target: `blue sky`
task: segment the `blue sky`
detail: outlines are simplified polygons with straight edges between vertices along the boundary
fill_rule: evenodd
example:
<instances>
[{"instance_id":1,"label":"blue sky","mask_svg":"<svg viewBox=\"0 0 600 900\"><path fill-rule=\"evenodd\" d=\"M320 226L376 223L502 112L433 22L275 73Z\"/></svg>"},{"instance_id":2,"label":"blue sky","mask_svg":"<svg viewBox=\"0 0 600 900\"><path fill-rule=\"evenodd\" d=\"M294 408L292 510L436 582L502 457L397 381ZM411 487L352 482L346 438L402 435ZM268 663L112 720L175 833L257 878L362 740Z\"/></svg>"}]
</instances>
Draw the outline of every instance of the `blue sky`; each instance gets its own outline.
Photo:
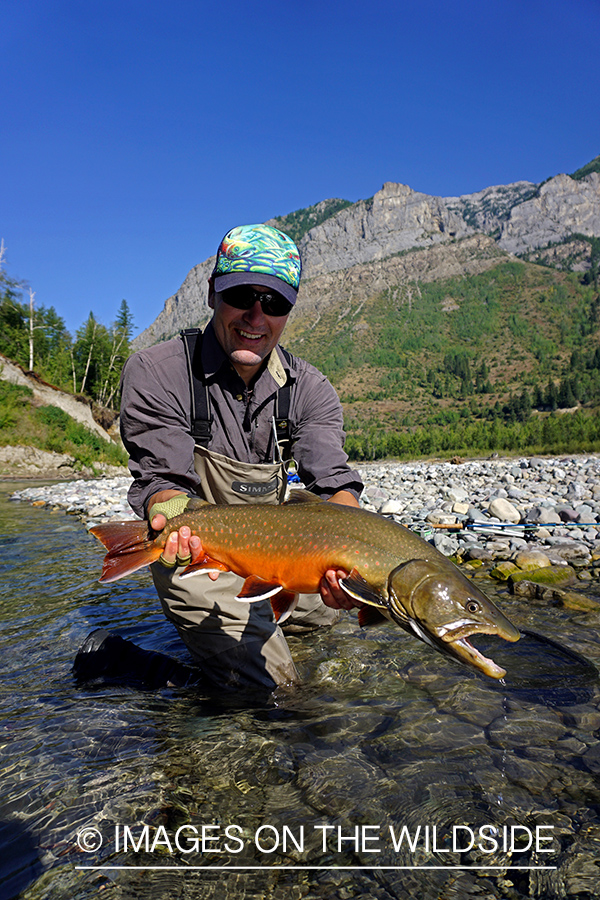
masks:
<instances>
[{"instance_id":1,"label":"blue sky","mask_svg":"<svg viewBox=\"0 0 600 900\"><path fill-rule=\"evenodd\" d=\"M453 0L370 0L278 0L194 2L139 0L1 0L0 9L1 128L0 153L0 234L7 247L5 271L31 284L38 304L55 307L73 333L91 312L108 325L125 297L139 330L150 324L193 266L214 253L221 237L232 225L266 220L333 196L353 201L371 196L387 181L401 182L431 195L453 196L523 179L536 182L561 172L572 172L600 153L600 2L596 0Z\"/></svg>"}]
</instances>

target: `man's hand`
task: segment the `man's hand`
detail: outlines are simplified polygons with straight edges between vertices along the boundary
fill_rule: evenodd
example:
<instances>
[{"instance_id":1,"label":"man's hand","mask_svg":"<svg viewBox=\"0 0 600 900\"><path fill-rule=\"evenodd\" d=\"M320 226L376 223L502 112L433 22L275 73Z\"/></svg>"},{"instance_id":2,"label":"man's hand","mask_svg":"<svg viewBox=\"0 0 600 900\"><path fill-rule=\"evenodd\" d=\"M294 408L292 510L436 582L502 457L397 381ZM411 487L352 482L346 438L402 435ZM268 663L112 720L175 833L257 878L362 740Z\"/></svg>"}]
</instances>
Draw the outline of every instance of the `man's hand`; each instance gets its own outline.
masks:
<instances>
[{"instance_id":1,"label":"man's hand","mask_svg":"<svg viewBox=\"0 0 600 900\"><path fill-rule=\"evenodd\" d=\"M318 588L325 606L336 609L345 609L360 608L363 604L350 597L339 585L339 580L348 576L349 572L339 569L328 569L322 579ZM358 508L359 503L351 492L343 490L333 495L328 501Z\"/></svg>"},{"instance_id":2,"label":"man's hand","mask_svg":"<svg viewBox=\"0 0 600 900\"><path fill-rule=\"evenodd\" d=\"M339 580L349 575L346 571L339 569L328 569L319 584L319 591L324 604L331 608L348 610L354 608L360 608L363 604L349 596L339 585Z\"/></svg>"},{"instance_id":3,"label":"man's hand","mask_svg":"<svg viewBox=\"0 0 600 900\"><path fill-rule=\"evenodd\" d=\"M179 530L171 533L168 538L162 553L162 558L167 567L174 567L178 565L188 565L197 561L204 554L200 537L191 534L191 529L187 526L182 526ZM161 512L152 515L152 507L157 503L163 503L175 497L186 497L184 493L173 491L163 491L154 495L149 502L148 506L149 510L150 524L153 530L161 532L169 519ZM219 572L212 571L208 573L212 581L218 578Z\"/></svg>"}]
</instances>

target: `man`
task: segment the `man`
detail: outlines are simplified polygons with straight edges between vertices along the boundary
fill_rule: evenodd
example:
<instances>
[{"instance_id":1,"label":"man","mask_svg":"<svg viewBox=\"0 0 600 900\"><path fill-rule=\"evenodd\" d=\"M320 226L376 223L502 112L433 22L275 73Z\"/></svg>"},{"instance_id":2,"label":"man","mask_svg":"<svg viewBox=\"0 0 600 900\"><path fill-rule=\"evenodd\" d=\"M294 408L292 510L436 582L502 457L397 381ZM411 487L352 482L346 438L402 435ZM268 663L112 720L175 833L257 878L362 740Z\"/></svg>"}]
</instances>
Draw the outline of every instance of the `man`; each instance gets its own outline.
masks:
<instances>
[{"instance_id":1,"label":"man","mask_svg":"<svg viewBox=\"0 0 600 900\"><path fill-rule=\"evenodd\" d=\"M282 502L287 488L287 471L294 459L304 485L327 500L357 507L362 485L359 475L348 467L344 444L342 408L332 386L318 370L283 350L278 343L297 296L301 272L300 254L291 238L266 224L233 228L221 242L208 288L208 302L214 316L201 336L194 330L135 354L125 365L122 382L121 428L134 480L128 496L133 510L149 519L153 529L162 530L168 519L183 512L192 495L217 503ZM282 632L273 619L268 601L250 604L234 600L243 580L232 573L205 573L181 579L182 567L202 554L201 541L185 526L169 537L160 561L152 566L153 579L166 615L173 622L203 672L213 683L232 687L292 683L299 679ZM290 623L298 629L333 623L342 609L356 605L338 585L345 572L330 570L322 575L319 595L302 597Z\"/></svg>"}]
</instances>

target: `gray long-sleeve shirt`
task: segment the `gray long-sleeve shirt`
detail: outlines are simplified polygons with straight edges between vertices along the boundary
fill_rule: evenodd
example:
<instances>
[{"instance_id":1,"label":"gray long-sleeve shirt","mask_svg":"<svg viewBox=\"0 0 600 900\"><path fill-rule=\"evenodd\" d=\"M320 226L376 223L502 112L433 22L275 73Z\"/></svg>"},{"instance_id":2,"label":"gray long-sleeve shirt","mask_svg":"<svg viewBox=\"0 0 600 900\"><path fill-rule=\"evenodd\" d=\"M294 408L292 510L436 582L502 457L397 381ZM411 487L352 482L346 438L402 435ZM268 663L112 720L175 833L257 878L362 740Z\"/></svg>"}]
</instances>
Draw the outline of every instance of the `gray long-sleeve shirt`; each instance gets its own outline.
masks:
<instances>
[{"instance_id":1,"label":"gray long-sleeve shirt","mask_svg":"<svg viewBox=\"0 0 600 900\"><path fill-rule=\"evenodd\" d=\"M130 457L129 468L135 480L129 492L129 502L137 515L144 515L148 499L160 490L175 489L194 495L201 482L194 468L194 441L191 431L191 394L183 340L179 337L135 353L127 362L122 376L121 435ZM348 490L358 497L363 487L359 473L349 468L343 448L344 437L342 408L335 390L323 374L304 360L294 357L288 362L277 346L272 352L277 353L292 386L289 412L293 455L298 464L299 475L307 488L326 499L340 490ZM209 322L203 336L202 360L213 416L212 435L208 449L243 462L256 463L273 462L273 420L278 385L268 367L262 371L249 391L223 351Z\"/></svg>"}]
</instances>

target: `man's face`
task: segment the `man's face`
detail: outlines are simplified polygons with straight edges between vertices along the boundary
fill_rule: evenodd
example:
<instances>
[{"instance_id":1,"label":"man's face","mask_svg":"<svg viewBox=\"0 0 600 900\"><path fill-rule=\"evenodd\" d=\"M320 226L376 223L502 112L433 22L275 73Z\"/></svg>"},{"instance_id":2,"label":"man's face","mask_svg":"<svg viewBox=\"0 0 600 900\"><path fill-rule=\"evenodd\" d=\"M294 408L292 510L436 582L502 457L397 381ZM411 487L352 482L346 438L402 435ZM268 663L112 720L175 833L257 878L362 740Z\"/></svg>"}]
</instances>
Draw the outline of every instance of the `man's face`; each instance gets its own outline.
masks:
<instances>
[{"instance_id":1,"label":"man's face","mask_svg":"<svg viewBox=\"0 0 600 900\"><path fill-rule=\"evenodd\" d=\"M239 310L227 304L223 299L222 294L213 292L211 284L208 301L209 305L214 311L213 326L218 340L243 380L248 383L257 372L265 359L278 342L289 316L266 316L258 299L249 310ZM273 290L255 283L254 290L267 293Z\"/></svg>"}]
</instances>

